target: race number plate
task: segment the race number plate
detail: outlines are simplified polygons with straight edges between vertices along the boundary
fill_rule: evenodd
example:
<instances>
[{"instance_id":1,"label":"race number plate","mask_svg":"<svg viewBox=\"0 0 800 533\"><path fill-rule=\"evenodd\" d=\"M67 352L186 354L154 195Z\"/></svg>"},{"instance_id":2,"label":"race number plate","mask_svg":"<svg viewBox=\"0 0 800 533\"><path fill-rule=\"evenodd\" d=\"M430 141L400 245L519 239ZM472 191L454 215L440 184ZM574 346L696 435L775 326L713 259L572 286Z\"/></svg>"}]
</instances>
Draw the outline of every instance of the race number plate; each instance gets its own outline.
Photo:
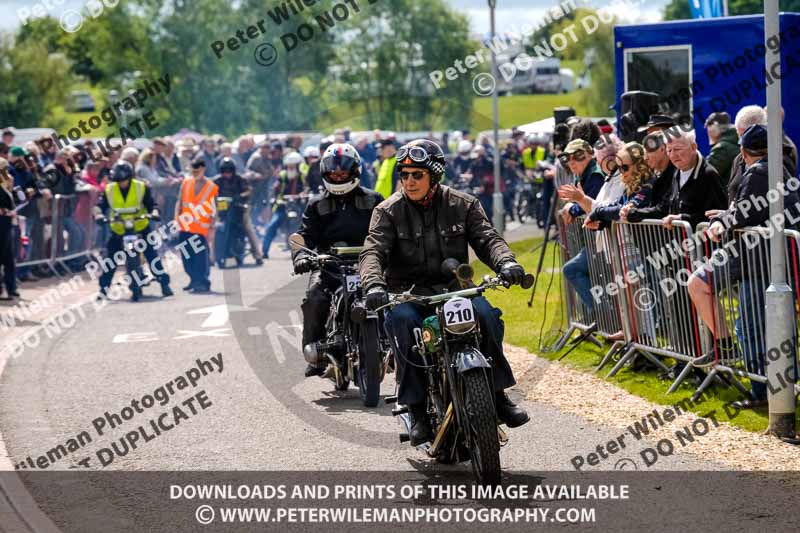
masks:
<instances>
[{"instance_id":1,"label":"race number plate","mask_svg":"<svg viewBox=\"0 0 800 533\"><path fill-rule=\"evenodd\" d=\"M346 276L346 290L351 293L357 292L360 287L360 275L352 275L350 276Z\"/></svg>"},{"instance_id":2,"label":"race number plate","mask_svg":"<svg viewBox=\"0 0 800 533\"><path fill-rule=\"evenodd\" d=\"M452 333L465 333L471 330L474 326L476 317L474 309L470 300L463 298L454 298L447 301L443 308L443 312L445 320L445 328Z\"/></svg>"},{"instance_id":3,"label":"race number plate","mask_svg":"<svg viewBox=\"0 0 800 533\"><path fill-rule=\"evenodd\" d=\"M229 206L228 200L226 199L218 198L217 203L217 209L220 211L227 211Z\"/></svg>"}]
</instances>

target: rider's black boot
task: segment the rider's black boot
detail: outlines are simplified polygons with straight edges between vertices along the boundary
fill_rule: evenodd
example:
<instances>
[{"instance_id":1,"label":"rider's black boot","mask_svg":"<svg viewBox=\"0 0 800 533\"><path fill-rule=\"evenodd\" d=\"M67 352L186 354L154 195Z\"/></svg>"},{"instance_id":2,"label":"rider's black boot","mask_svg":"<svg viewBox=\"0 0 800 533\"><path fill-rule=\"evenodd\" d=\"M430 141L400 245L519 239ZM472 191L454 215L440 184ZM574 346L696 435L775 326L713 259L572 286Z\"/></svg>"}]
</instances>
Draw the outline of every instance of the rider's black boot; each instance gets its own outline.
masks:
<instances>
[{"instance_id":1,"label":"rider's black boot","mask_svg":"<svg viewBox=\"0 0 800 533\"><path fill-rule=\"evenodd\" d=\"M499 390L496 394L496 402L497 416L499 420L510 428L514 428L523 425L529 421L529 416L525 410L513 403L507 395Z\"/></svg>"},{"instance_id":2,"label":"rider's black boot","mask_svg":"<svg viewBox=\"0 0 800 533\"><path fill-rule=\"evenodd\" d=\"M424 402L423 404L409 405L409 412L411 416L410 442L412 446L417 446L433 440L433 433L429 422L426 408Z\"/></svg>"}]
</instances>

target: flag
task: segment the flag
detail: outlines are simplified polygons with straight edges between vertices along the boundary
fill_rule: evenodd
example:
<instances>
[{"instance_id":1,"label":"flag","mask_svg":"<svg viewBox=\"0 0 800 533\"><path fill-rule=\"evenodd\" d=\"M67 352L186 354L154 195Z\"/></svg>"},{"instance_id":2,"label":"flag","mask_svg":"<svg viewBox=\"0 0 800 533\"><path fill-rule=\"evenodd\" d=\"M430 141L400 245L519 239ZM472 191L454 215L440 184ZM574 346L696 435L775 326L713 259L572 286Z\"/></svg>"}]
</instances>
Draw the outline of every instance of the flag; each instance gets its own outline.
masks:
<instances>
[{"instance_id":1,"label":"flag","mask_svg":"<svg viewBox=\"0 0 800 533\"><path fill-rule=\"evenodd\" d=\"M726 0L688 0L690 7L692 18L709 18L722 17L726 16Z\"/></svg>"}]
</instances>

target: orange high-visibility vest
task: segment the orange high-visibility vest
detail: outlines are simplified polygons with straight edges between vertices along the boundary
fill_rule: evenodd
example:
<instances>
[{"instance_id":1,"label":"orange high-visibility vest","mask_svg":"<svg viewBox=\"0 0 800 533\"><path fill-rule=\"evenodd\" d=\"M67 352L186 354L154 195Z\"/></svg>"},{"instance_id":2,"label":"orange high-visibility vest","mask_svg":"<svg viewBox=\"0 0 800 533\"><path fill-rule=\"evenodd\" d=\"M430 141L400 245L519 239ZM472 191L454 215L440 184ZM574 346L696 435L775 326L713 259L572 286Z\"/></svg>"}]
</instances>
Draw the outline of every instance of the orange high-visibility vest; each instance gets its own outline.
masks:
<instances>
[{"instance_id":1,"label":"orange high-visibility vest","mask_svg":"<svg viewBox=\"0 0 800 533\"><path fill-rule=\"evenodd\" d=\"M176 216L181 231L198 234L208 237L211 226L211 221L214 210L214 200L218 194L218 187L210 180L206 179L207 183L197 195L194 194L195 184L195 179L188 177L183 180L181 191L181 212Z\"/></svg>"}]
</instances>

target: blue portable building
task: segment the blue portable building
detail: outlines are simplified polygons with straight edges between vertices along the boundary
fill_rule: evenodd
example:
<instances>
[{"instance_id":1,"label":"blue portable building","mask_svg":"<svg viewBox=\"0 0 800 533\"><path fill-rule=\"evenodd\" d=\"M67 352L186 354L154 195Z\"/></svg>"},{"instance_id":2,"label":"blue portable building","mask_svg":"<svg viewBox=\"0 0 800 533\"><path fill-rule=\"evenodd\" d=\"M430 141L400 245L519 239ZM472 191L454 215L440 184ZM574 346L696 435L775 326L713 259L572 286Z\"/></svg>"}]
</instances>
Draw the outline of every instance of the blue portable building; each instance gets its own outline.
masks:
<instances>
[{"instance_id":1,"label":"blue portable building","mask_svg":"<svg viewBox=\"0 0 800 533\"><path fill-rule=\"evenodd\" d=\"M767 83L777 81L772 73L774 60L767 66L763 16L753 15L721 18L615 26L617 102L626 91L648 91L661 95L660 105L674 115L691 116L697 132L698 144L703 153L708 153L709 146L704 127L705 120L712 112L727 111L733 119L740 108L746 105L766 105ZM786 113L785 131L793 140L800 141L800 23L800 13L780 13L780 37L782 50L781 63L782 102ZM770 47L777 46L777 38L771 38Z\"/></svg>"}]
</instances>

